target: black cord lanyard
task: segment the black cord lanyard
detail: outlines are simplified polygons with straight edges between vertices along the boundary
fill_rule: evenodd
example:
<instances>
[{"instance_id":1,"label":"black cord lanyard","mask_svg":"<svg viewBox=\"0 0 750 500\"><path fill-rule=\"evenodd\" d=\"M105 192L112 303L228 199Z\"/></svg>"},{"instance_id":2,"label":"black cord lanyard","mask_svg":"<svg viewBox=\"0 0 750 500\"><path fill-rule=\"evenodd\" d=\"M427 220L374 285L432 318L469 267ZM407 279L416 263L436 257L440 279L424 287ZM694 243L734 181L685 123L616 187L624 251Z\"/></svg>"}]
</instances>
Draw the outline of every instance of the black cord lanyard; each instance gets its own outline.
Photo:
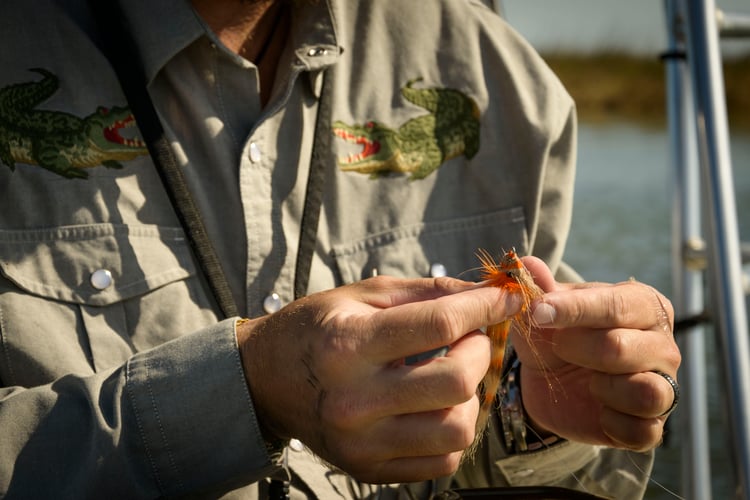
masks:
<instances>
[{"instance_id":1,"label":"black cord lanyard","mask_svg":"<svg viewBox=\"0 0 750 500\"><path fill-rule=\"evenodd\" d=\"M219 259L209 239L203 220L186 183L183 173L176 161L146 87L146 78L143 68L128 49L135 46L132 36L122 23L123 15L114 1L88 0L98 25L103 51L113 67L158 172L214 297L225 317L238 316L238 310L232 295ZM317 114L313 148L301 224L301 231L294 277L294 299L299 299L307 293L312 259L316 248L318 223L321 209L324 177L331 147L331 135L328 129L331 113L331 94L329 78L324 73L321 97Z\"/></svg>"}]
</instances>

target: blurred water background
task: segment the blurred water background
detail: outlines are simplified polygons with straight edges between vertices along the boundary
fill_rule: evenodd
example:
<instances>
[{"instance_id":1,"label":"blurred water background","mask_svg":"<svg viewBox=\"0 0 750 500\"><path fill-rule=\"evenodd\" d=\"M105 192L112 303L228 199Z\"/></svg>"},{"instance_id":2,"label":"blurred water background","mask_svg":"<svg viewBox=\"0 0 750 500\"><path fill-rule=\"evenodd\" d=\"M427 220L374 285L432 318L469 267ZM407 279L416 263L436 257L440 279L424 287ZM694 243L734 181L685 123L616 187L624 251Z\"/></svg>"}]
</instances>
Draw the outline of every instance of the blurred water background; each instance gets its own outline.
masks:
<instances>
[{"instance_id":1,"label":"blurred water background","mask_svg":"<svg viewBox=\"0 0 750 500\"><path fill-rule=\"evenodd\" d=\"M504 17L534 45L557 73L578 104L580 121L578 170L574 219L565 259L587 279L615 282L633 277L653 285L672 297L671 258L671 225L674 176L671 165L664 99L664 70L657 56L667 48L663 3L650 0L567 0L555 2L544 0L504 0L498 3ZM731 148L741 240L750 242L750 40L722 42L731 136ZM717 369L713 331L710 327L706 329L713 499L733 498L733 479ZM682 416L679 407L670 421L663 446L657 451L657 461L646 497L650 500L673 499L681 490L681 442L685 439L678 425ZM727 11L750 14L750 3L746 0L717 0L717 6Z\"/></svg>"}]
</instances>

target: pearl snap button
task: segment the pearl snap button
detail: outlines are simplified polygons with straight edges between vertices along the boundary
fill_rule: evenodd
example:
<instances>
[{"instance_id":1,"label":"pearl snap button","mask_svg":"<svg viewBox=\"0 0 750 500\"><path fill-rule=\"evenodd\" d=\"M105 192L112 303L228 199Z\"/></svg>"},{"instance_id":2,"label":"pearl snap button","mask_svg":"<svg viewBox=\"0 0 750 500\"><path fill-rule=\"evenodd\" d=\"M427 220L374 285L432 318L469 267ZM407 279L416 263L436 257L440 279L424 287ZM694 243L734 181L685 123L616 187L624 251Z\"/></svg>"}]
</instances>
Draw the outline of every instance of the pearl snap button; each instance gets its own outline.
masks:
<instances>
[{"instance_id":1,"label":"pearl snap button","mask_svg":"<svg viewBox=\"0 0 750 500\"><path fill-rule=\"evenodd\" d=\"M254 163L260 162L262 157L260 147L254 142L252 142L249 147L249 159Z\"/></svg>"},{"instance_id":2,"label":"pearl snap button","mask_svg":"<svg viewBox=\"0 0 750 500\"><path fill-rule=\"evenodd\" d=\"M430 268L430 276L434 278L447 276L447 270L445 266L441 263L433 263Z\"/></svg>"},{"instance_id":3,"label":"pearl snap button","mask_svg":"<svg viewBox=\"0 0 750 500\"><path fill-rule=\"evenodd\" d=\"M322 47L318 47L316 48L312 48L308 50L308 56L314 57L318 56L322 56L327 54L327 49L326 49Z\"/></svg>"},{"instance_id":4,"label":"pearl snap button","mask_svg":"<svg viewBox=\"0 0 750 500\"><path fill-rule=\"evenodd\" d=\"M282 306L282 302L280 296L274 292L265 297L263 304L263 308L266 313L271 314L279 311Z\"/></svg>"},{"instance_id":5,"label":"pearl snap button","mask_svg":"<svg viewBox=\"0 0 750 500\"><path fill-rule=\"evenodd\" d=\"M90 282L93 287L98 290L103 290L112 285L113 279L110 271L105 269L98 269L91 274L90 278Z\"/></svg>"},{"instance_id":6,"label":"pearl snap button","mask_svg":"<svg viewBox=\"0 0 750 500\"><path fill-rule=\"evenodd\" d=\"M289 440L289 448L292 450L296 452L300 452L304 450L304 445L299 439L293 438Z\"/></svg>"}]
</instances>

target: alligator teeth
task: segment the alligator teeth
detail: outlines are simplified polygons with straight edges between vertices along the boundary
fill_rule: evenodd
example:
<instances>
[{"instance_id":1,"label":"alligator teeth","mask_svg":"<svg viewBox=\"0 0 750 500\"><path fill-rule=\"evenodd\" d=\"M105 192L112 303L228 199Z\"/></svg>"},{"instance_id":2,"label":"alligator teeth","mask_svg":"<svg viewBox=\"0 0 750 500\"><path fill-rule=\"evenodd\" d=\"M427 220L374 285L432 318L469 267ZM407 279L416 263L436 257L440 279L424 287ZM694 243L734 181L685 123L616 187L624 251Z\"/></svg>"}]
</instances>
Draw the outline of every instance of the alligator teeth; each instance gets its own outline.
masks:
<instances>
[{"instance_id":1,"label":"alligator teeth","mask_svg":"<svg viewBox=\"0 0 750 500\"><path fill-rule=\"evenodd\" d=\"M145 143L142 141L138 139L123 139L123 143L127 146L134 147L145 147Z\"/></svg>"}]
</instances>

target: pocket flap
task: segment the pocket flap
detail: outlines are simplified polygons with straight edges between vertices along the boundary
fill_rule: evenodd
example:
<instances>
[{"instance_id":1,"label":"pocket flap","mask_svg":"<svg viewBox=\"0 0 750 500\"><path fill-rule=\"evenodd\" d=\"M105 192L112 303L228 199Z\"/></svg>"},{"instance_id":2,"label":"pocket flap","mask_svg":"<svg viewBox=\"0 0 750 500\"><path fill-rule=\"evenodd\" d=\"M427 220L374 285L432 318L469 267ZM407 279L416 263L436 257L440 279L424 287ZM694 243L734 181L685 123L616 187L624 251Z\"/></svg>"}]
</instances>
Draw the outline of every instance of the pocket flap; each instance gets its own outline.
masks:
<instances>
[{"instance_id":1,"label":"pocket flap","mask_svg":"<svg viewBox=\"0 0 750 500\"><path fill-rule=\"evenodd\" d=\"M334 246L333 251L343 283L350 283L376 274L400 277L421 277L445 274L467 280L477 280L479 260L476 253L481 247L494 255L499 255L503 249L514 247L523 255L528 246L524 212L520 206L490 213L441 221L427 222L402 227L374 235L362 240L348 244Z\"/></svg>"},{"instance_id":2,"label":"pocket flap","mask_svg":"<svg viewBox=\"0 0 750 500\"><path fill-rule=\"evenodd\" d=\"M32 230L0 230L0 269L6 277L27 292L48 298L69 302L98 306L107 305L139 295L194 274L195 269L187 242L181 229L160 227L151 225L133 226L110 224L97 224Z\"/></svg>"}]
</instances>

